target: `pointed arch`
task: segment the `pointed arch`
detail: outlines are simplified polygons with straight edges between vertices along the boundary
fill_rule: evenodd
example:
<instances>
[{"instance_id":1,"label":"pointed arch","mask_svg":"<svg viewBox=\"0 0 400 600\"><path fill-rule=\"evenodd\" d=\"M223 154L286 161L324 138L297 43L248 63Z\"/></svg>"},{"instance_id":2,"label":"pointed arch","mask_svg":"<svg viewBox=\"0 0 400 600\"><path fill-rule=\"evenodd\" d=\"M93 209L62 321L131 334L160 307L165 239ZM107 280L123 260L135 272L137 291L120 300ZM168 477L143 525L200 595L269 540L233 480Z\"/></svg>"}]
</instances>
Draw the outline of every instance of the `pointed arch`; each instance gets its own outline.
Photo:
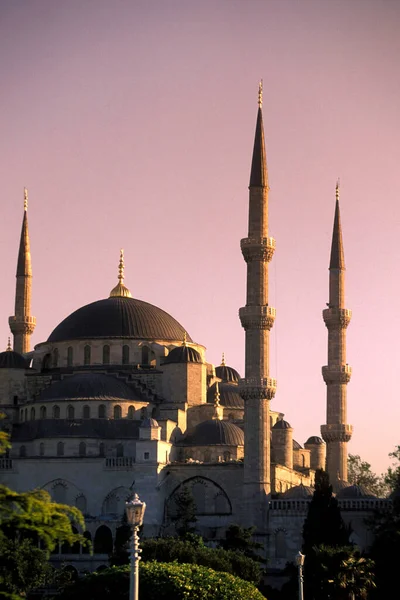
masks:
<instances>
[{"instance_id":1,"label":"pointed arch","mask_svg":"<svg viewBox=\"0 0 400 600\"><path fill-rule=\"evenodd\" d=\"M110 346L107 344L103 346L103 354L102 358L103 364L110 364Z\"/></svg>"},{"instance_id":2,"label":"pointed arch","mask_svg":"<svg viewBox=\"0 0 400 600\"><path fill-rule=\"evenodd\" d=\"M111 554L113 549L113 540L111 531L109 527L105 525L101 525L96 531L94 539L94 554Z\"/></svg>"}]
</instances>

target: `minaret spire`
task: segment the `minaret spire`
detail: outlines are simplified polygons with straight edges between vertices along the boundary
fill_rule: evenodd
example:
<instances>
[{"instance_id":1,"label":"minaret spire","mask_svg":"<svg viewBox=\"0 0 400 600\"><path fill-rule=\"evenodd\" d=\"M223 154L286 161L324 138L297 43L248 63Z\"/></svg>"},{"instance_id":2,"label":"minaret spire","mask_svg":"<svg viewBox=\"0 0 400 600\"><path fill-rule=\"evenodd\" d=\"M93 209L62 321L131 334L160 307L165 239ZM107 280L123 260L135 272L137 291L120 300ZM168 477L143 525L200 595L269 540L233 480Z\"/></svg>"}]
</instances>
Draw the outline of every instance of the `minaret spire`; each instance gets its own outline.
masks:
<instances>
[{"instance_id":1,"label":"minaret spire","mask_svg":"<svg viewBox=\"0 0 400 600\"><path fill-rule=\"evenodd\" d=\"M9 325L14 337L14 350L20 353L25 353L30 351L30 337L34 330L36 323L35 317L31 316L32 269L31 263L30 244L27 213L28 203L28 191L24 187L24 213L21 232L17 266L16 279L15 312L14 316L9 317Z\"/></svg>"},{"instance_id":2,"label":"minaret spire","mask_svg":"<svg viewBox=\"0 0 400 600\"><path fill-rule=\"evenodd\" d=\"M245 369L245 379L240 382L240 392L245 404L244 498L251 525L255 525L261 534L266 526L266 513L271 486L270 479L270 427L269 408L270 400L275 396L276 380L269 377L269 333L275 318L275 309L268 305L268 263L272 258L275 248L275 240L268 236L268 194L269 190L262 111L262 82L259 87L257 117L249 187L249 210L248 237L241 240L241 250L247 265L247 289L246 306L239 310L240 321L245 331L246 346Z\"/></svg>"},{"instance_id":3,"label":"minaret spire","mask_svg":"<svg viewBox=\"0 0 400 600\"><path fill-rule=\"evenodd\" d=\"M347 385L351 377L351 368L346 361L346 330L352 315L351 310L345 308L345 265L339 203L339 181L336 186L336 201L329 271L329 299L328 308L323 311L323 318L328 330L328 365L322 368L323 377L327 387L327 423L321 426L321 434L327 445L326 467L333 487L340 480L347 481L347 444L352 434L352 426L347 424Z\"/></svg>"}]
</instances>

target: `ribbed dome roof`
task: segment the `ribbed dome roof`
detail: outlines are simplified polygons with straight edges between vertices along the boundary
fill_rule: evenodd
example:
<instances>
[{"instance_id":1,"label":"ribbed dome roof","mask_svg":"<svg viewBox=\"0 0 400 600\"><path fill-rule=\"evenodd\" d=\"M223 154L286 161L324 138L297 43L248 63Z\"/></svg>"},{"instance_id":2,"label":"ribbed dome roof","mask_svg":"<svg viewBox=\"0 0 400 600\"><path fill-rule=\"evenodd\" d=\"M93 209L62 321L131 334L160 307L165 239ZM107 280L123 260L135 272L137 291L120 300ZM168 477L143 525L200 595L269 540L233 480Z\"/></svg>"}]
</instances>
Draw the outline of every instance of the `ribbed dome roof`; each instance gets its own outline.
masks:
<instances>
[{"instance_id":1,"label":"ribbed dome roof","mask_svg":"<svg viewBox=\"0 0 400 600\"><path fill-rule=\"evenodd\" d=\"M146 417L148 418L145 418L141 421L140 426L142 428L148 428L159 427L158 421L153 418Z\"/></svg>"},{"instance_id":2,"label":"ribbed dome roof","mask_svg":"<svg viewBox=\"0 0 400 600\"><path fill-rule=\"evenodd\" d=\"M291 428L291 425L286 421L282 419L278 419L275 424L274 423L273 429L287 429Z\"/></svg>"},{"instance_id":3,"label":"ribbed dome roof","mask_svg":"<svg viewBox=\"0 0 400 600\"><path fill-rule=\"evenodd\" d=\"M238 383L240 379L240 374L234 369L224 364L218 365L215 370L216 376L224 382L229 382Z\"/></svg>"},{"instance_id":4,"label":"ribbed dome roof","mask_svg":"<svg viewBox=\"0 0 400 600\"><path fill-rule=\"evenodd\" d=\"M313 497L314 492L314 488L300 484L300 485L292 487L281 495L286 499L309 499Z\"/></svg>"},{"instance_id":5,"label":"ribbed dome roof","mask_svg":"<svg viewBox=\"0 0 400 600\"><path fill-rule=\"evenodd\" d=\"M318 436L312 436L308 438L308 439L305 443L305 444L316 445L320 445L324 444L324 441Z\"/></svg>"},{"instance_id":6,"label":"ribbed dome roof","mask_svg":"<svg viewBox=\"0 0 400 600\"><path fill-rule=\"evenodd\" d=\"M295 440L293 440L293 450L297 450L302 449L302 446Z\"/></svg>"},{"instance_id":7,"label":"ribbed dome roof","mask_svg":"<svg viewBox=\"0 0 400 600\"><path fill-rule=\"evenodd\" d=\"M180 363L188 363L192 362L201 363L202 361L200 353L195 349L185 345L173 348L164 360L163 364Z\"/></svg>"},{"instance_id":8,"label":"ribbed dome roof","mask_svg":"<svg viewBox=\"0 0 400 600\"><path fill-rule=\"evenodd\" d=\"M21 369L27 369L29 365L28 366L28 362L23 355L20 354L11 350L7 350L0 353L0 368Z\"/></svg>"},{"instance_id":9,"label":"ribbed dome roof","mask_svg":"<svg viewBox=\"0 0 400 600\"><path fill-rule=\"evenodd\" d=\"M342 488L337 494L337 499L355 499L359 498L370 499L376 498L376 496L371 493L366 486L355 484Z\"/></svg>"},{"instance_id":10,"label":"ribbed dome roof","mask_svg":"<svg viewBox=\"0 0 400 600\"><path fill-rule=\"evenodd\" d=\"M116 400L141 400L139 394L128 386L126 383L112 376L99 373L77 373L62 380L54 383L44 390L42 392L38 401L67 400L72 399L76 400L83 399Z\"/></svg>"},{"instance_id":11,"label":"ribbed dome roof","mask_svg":"<svg viewBox=\"0 0 400 600\"><path fill-rule=\"evenodd\" d=\"M230 422L217 419L208 420L201 423L186 433L181 443L182 445L189 446L202 446L217 445L240 446L244 446L244 432L238 427Z\"/></svg>"},{"instance_id":12,"label":"ribbed dome roof","mask_svg":"<svg viewBox=\"0 0 400 600\"><path fill-rule=\"evenodd\" d=\"M182 340L186 330L170 315L158 307L137 299L126 297L110 297L81 307L66 318L56 327L48 338L48 342L57 342L76 339L107 338L123 337L139 339ZM192 341L188 335L187 341Z\"/></svg>"},{"instance_id":13,"label":"ribbed dome roof","mask_svg":"<svg viewBox=\"0 0 400 600\"><path fill-rule=\"evenodd\" d=\"M225 407L230 408L235 408L244 409L244 402L240 395L238 386L232 383L222 382L218 384L219 389L220 399L220 404ZM213 404L215 399L216 383L215 383L207 389L207 402Z\"/></svg>"}]
</instances>

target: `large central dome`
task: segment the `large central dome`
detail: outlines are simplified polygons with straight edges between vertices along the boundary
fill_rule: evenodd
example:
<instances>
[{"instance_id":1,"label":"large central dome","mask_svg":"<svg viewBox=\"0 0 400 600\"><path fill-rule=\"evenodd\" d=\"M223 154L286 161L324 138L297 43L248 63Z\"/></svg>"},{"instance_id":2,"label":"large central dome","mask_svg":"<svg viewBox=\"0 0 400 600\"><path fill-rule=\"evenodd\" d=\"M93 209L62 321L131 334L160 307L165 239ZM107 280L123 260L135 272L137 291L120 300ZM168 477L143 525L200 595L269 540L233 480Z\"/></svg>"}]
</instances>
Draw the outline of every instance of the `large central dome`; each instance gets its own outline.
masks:
<instances>
[{"instance_id":1,"label":"large central dome","mask_svg":"<svg viewBox=\"0 0 400 600\"><path fill-rule=\"evenodd\" d=\"M134 298L117 296L97 301L80 308L67 317L56 327L48 338L48 342L58 342L79 339L104 338L125 338L174 341L183 340L186 330L170 315L161 309L146 302ZM187 333L187 341L192 341Z\"/></svg>"}]
</instances>

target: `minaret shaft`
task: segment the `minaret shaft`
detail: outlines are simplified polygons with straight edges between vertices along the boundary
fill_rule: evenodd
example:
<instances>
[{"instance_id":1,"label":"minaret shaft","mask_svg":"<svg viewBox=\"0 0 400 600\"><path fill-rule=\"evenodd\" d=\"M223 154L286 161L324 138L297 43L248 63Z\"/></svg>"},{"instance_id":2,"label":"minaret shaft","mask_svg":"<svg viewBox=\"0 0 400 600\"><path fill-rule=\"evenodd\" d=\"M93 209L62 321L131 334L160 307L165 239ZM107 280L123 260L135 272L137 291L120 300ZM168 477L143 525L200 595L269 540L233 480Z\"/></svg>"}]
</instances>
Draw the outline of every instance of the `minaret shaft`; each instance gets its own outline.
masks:
<instances>
[{"instance_id":1,"label":"minaret shaft","mask_svg":"<svg viewBox=\"0 0 400 600\"><path fill-rule=\"evenodd\" d=\"M328 330L328 365L322 368L323 377L327 386L327 415L326 424L321 426L321 434L327 445L326 467L333 485L338 479L347 481L347 444L352 434L352 426L347 424L347 386L351 376L351 369L346 361L346 330L351 318L351 311L345 308L345 267L338 193L338 186L336 192L336 204L331 253L329 280L329 307L323 311L323 317Z\"/></svg>"},{"instance_id":2,"label":"minaret shaft","mask_svg":"<svg viewBox=\"0 0 400 600\"><path fill-rule=\"evenodd\" d=\"M270 378L269 367L269 335L275 319L275 310L268 305L268 264L274 253L275 241L268 236L268 180L262 114L262 89L260 86L259 101L249 189L248 237L241 240L242 253L247 265L247 283L246 306L238 311L245 334L245 379L240 382L241 394L244 399L245 411L244 499L251 524L255 525L260 533L266 526L266 516L268 497L271 491L270 462L270 424L269 407L270 401L275 395L276 381Z\"/></svg>"}]
</instances>

